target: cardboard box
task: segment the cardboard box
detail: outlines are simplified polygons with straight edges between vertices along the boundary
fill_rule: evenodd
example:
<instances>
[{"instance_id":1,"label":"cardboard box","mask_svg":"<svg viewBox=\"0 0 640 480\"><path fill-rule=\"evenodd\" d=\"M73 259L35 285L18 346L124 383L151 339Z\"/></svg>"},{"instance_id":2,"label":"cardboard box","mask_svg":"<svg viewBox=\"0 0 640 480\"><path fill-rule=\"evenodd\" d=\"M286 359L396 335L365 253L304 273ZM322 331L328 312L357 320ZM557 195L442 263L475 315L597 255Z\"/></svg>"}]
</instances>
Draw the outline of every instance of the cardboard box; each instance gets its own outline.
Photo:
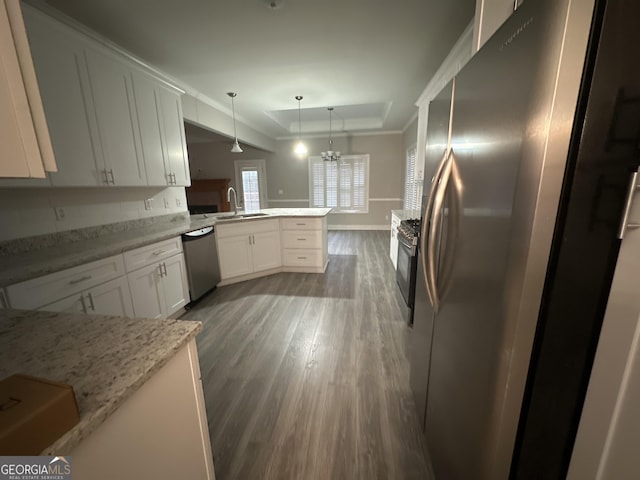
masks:
<instances>
[{"instance_id":1,"label":"cardboard box","mask_svg":"<svg viewBox=\"0 0 640 480\"><path fill-rule=\"evenodd\" d=\"M16 374L0 381L0 455L38 455L79 422L79 415L75 395L71 386L25 375Z\"/></svg>"}]
</instances>

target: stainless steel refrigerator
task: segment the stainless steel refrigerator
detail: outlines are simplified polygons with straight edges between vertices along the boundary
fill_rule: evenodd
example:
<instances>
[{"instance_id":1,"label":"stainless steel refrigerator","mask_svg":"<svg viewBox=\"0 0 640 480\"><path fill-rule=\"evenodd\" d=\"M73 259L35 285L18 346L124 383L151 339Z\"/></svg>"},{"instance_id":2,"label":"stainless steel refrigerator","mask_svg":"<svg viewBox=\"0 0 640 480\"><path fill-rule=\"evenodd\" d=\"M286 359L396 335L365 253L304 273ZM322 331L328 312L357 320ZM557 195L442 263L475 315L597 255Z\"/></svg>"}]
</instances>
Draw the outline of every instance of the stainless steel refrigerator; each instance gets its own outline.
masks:
<instances>
[{"instance_id":1,"label":"stainless steel refrigerator","mask_svg":"<svg viewBox=\"0 0 640 480\"><path fill-rule=\"evenodd\" d=\"M640 163L640 57L632 50L640 41L634 21L640 18L640 8L631 0L527 0L429 105L423 208L412 341L410 383L426 437L429 456L437 479L563 478L567 468L619 246L619 233L630 177Z\"/></svg>"}]
</instances>

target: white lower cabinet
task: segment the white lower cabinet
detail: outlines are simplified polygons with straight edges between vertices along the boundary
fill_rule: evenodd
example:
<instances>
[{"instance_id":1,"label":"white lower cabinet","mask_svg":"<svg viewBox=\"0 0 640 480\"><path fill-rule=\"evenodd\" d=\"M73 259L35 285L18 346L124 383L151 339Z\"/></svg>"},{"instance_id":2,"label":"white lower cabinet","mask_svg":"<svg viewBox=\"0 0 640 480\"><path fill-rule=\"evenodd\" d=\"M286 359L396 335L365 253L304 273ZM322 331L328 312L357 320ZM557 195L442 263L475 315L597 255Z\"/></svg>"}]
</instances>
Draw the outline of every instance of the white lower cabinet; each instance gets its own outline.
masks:
<instances>
[{"instance_id":1,"label":"white lower cabinet","mask_svg":"<svg viewBox=\"0 0 640 480\"><path fill-rule=\"evenodd\" d=\"M189 302L189 291L187 282L185 261L182 251L167 257L163 256L168 252L174 253L171 247L176 247L176 241L181 245L179 238L161 242L124 253L128 272L127 276L133 304L133 310L136 317L153 318L166 318L179 310ZM139 258L150 258L141 268ZM131 269L130 265L136 265L136 269Z\"/></svg>"},{"instance_id":2,"label":"white lower cabinet","mask_svg":"<svg viewBox=\"0 0 640 480\"><path fill-rule=\"evenodd\" d=\"M234 278L243 277L278 268L282 265L280 249L280 235L278 219L255 220L236 223L217 225L216 230L217 245L222 281Z\"/></svg>"},{"instance_id":3,"label":"white lower cabinet","mask_svg":"<svg viewBox=\"0 0 640 480\"><path fill-rule=\"evenodd\" d=\"M133 317L133 308L128 283L126 277L119 277L101 285L41 307L40 310L59 312L68 312L109 315L123 317Z\"/></svg>"},{"instance_id":4,"label":"white lower cabinet","mask_svg":"<svg viewBox=\"0 0 640 480\"><path fill-rule=\"evenodd\" d=\"M244 235L240 236L233 236L218 239L218 251L221 275L222 280L248 274L253 273L252 256L252 248L249 235Z\"/></svg>"},{"instance_id":5,"label":"white lower cabinet","mask_svg":"<svg viewBox=\"0 0 640 480\"><path fill-rule=\"evenodd\" d=\"M282 262L284 271L320 273L325 271L328 262L327 231L326 217L316 218L295 217L281 219L282 237Z\"/></svg>"},{"instance_id":6,"label":"white lower cabinet","mask_svg":"<svg viewBox=\"0 0 640 480\"><path fill-rule=\"evenodd\" d=\"M390 257L395 270L397 268L398 242L397 236L398 232L398 228L400 224L400 220L399 216L392 212L392 218L390 232Z\"/></svg>"},{"instance_id":7,"label":"white lower cabinet","mask_svg":"<svg viewBox=\"0 0 640 480\"><path fill-rule=\"evenodd\" d=\"M131 314L131 301L126 283L124 263L122 255L116 255L32 279L9 286L6 291L11 308L35 310L76 311L91 313L118 314L122 311ZM111 308L104 299L106 295L113 298L117 298L119 304ZM72 306L77 301L77 306Z\"/></svg>"}]
</instances>

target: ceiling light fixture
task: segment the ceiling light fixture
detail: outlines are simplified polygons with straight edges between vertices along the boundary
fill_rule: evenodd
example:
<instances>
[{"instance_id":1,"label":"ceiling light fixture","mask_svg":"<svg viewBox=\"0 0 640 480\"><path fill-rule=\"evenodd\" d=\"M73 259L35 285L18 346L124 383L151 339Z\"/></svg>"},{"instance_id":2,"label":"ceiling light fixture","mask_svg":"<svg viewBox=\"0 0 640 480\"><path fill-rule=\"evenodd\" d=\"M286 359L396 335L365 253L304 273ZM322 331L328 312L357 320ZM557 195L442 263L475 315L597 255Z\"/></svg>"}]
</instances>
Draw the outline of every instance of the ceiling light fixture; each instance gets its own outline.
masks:
<instances>
[{"instance_id":1,"label":"ceiling light fixture","mask_svg":"<svg viewBox=\"0 0 640 480\"><path fill-rule=\"evenodd\" d=\"M304 97L299 95L294 97L298 102L298 129L299 131L298 142L295 147L294 152L300 158L304 157L307 153L307 148L302 141L301 132L301 105L300 103L303 98Z\"/></svg>"},{"instance_id":2,"label":"ceiling light fixture","mask_svg":"<svg viewBox=\"0 0 640 480\"><path fill-rule=\"evenodd\" d=\"M329 150L325 152L321 152L321 157L323 161L339 161L341 156L341 152L337 151L335 152L331 149L333 148L332 135L332 111L335 109L332 107L328 107L329 115Z\"/></svg>"},{"instance_id":3,"label":"ceiling light fixture","mask_svg":"<svg viewBox=\"0 0 640 480\"><path fill-rule=\"evenodd\" d=\"M234 143L231 150L232 153L241 153L244 151L240 147L238 141L236 127L235 109L234 104L234 98L238 95L234 92L227 92L227 95L231 98L233 118L234 134Z\"/></svg>"}]
</instances>

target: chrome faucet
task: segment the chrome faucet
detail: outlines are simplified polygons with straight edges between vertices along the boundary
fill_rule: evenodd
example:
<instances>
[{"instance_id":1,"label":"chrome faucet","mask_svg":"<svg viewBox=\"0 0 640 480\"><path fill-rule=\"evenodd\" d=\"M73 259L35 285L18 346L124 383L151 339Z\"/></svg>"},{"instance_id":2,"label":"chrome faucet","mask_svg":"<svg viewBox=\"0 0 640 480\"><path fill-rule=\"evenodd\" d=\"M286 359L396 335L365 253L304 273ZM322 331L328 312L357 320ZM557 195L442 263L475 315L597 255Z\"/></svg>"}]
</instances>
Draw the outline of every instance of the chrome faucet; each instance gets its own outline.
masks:
<instances>
[{"instance_id":1,"label":"chrome faucet","mask_svg":"<svg viewBox=\"0 0 640 480\"><path fill-rule=\"evenodd\" d=\"M231 194L233 191L234 199L234 215L237 215L237 211L240 207L239 208L237 197L237 193L234 187L230 186L227 191L227 200L230 204L231 202Z\"/></svg>"}]
</instances>

